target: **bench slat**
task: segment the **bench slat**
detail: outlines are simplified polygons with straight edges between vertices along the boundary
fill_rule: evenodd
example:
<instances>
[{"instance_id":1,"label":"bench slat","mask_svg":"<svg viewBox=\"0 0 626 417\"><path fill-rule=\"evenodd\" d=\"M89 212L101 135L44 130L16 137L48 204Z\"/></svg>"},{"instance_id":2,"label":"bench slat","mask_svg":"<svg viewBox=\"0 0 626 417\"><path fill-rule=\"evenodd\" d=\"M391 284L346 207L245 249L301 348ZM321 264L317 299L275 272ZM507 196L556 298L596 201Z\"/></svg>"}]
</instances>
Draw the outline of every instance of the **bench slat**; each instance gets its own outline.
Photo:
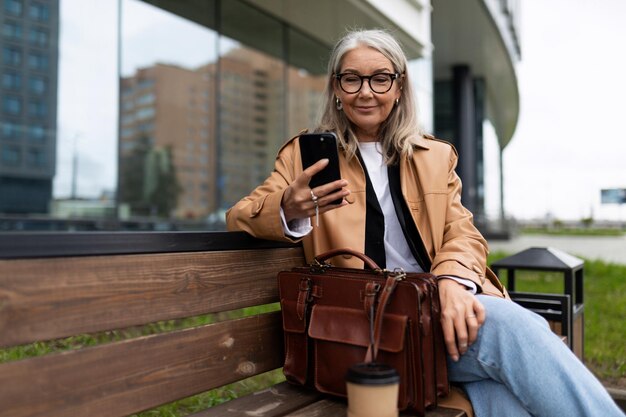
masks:
<instances>
[{"instance_id":1,"label":"bench slat","mask_svg":"<svg viewBox=\"0 0 626 417\"><path fill-rule=\"evenodd\" d=\"M330 417L345 417L347 405L345 401L330 398L319 393L294 386L284 382L262 391L242 397L189 416L187 417L248 417L252 416L273 417L289 416L294 417L313 417L317 416ZM467 417L463 411L444 408L438 408L434 410L428 410L425 417ZM402 417L415 416L410 413L401 413Z\"/></svg>"},{"instance_id":2,"label":"bench slat","mask_svg":"<svg viewBox=\"0 0 626 417\"><path fill-rule=\"evenodd\" d=\"M273 417L279 417L300 409L320 399L323 395L317 392L296 387L285 382L283 382L272 387L213 407L204 411L188 416L189 417L248 417L252 416Z\"/></svg>"},{"instance_id":3,"label":"bench slat","mask_svg":"<svg viewBox=\"0 0 626 417\"><path fill-rule=\"evenodd\" d=\"M115 329L161 321L235 309L278 301L275 277L278 271L302 265L304 259L301 247L235 251L172 253L160 254L97 256L87 257L11 260L0 260L0 346L10 346L92 332Z\"/></svg>"},{"instance_id":4,"label":"bench slat","mask_svg":"<svg viewBox=\"0 0 626 417\"><path fill-rule=\"evenodd\" d=\"M117 416L126 415L189 396L282 366L282 324L279 311L266 314L168 333L8 363L0 365L0 417L38 416Z\"/></svg>"},{"instance_id":5,"label":"bench slat","mask_svg":"<svg viewBox=\"0 0 626 417\"><path fill-rule=\"evenodd\" d=\"M346 417L347 402L330 398L326 398L313 403L299 410L285 415L285 417ZM425 417L467 417L464 411L438 407L436 410L428 410L425 415ZM399 414L402 417L413 417L417 414L408 412L403 412Z\"/></svg>"}]
</instances>

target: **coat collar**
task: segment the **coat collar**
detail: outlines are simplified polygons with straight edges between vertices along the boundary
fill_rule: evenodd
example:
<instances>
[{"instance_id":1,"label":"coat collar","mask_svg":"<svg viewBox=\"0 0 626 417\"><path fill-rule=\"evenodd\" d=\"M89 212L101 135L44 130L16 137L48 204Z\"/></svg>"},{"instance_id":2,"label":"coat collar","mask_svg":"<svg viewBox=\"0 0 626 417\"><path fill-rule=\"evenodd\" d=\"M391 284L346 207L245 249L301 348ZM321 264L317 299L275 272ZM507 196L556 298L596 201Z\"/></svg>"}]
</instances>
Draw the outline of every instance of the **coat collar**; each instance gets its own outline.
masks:
<instances>
[{"instance_id":1,"label":"coat collar","mask_svg":"<svg viewBox=\"0 0 626 417\"><path fill-rule=\"evenodd\" d=\"M414 146L427 150L430 149L429 139L430 139L429 135L423 135L425 136L419 135L415 140Z\"/></svg>"}]
</instances>

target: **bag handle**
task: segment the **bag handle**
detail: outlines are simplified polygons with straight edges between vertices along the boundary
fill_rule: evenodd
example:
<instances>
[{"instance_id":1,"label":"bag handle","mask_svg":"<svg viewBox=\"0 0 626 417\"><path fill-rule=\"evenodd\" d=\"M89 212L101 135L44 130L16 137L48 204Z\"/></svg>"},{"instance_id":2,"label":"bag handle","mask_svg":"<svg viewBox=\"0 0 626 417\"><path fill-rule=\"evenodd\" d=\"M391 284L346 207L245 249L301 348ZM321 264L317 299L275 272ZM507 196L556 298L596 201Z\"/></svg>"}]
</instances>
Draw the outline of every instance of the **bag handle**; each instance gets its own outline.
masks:
<instances>
[{"instance_id":1,"label":"bag handle","mask_svg":"<svg viewBox=\"0 0 626 417\"><path fill-rule=\"evenodd\" d=\"M376 263L376 262L364 254L356 251L349 248L340 248L336 249L330 250L315 257L315 261L319 263L324 263L327 259L342 255L349 255L354 256L358 258L363 261L366 268L373 270L382 270Z\"/></svg>"},{"instance_id":2,"label":"bag handle","mask_svg":"<svg viewBox=\"0 0 626 417\"><path fill-rule=\"evenodd\" d=\"M372 362L376 360L382 333L382 324L385 310L399 281L406 279L406 274L402 271L398 272L386 272L386 281L381 293L380 298L376 312L375 318L370 318L373 322L373 326L370 327L370 334L371 342L365 357L365 362Z\"/></svg>"}]
</instances>

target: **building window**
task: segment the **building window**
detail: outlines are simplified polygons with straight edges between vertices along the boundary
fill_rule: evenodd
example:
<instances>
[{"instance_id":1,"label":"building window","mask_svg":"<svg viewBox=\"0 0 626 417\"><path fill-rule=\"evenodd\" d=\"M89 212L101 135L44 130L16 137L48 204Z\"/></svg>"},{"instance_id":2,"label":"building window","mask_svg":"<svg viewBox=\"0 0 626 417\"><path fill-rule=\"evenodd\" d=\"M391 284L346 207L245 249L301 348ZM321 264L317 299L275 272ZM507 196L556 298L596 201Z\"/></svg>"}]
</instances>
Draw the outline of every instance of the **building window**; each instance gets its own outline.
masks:
<instances>
[{"instance_id":1,"label":"building window","mask_svg":"<svg viewBox=\"0 0 626 417\"><path fill-rule=\"evenodd\" d=\"M20 49L16 47L5 46L3 49L3 61L5 65L12 66L16 66L16 67L21 65L22 58L22 54Z\"/></svg>"},{"instance_id":2,"label":"building window","mask_svg":"<svg viewBox=\"0 0 626 417\"><path fill-rule=\"evenodd\" d=\"M4 0L4 9L6 13L15 16L21 16L22 14L22 8L23 10L22 1L20 0Z\"/></svg>"},{"instance_id":3,"label":"building window","mask_svg":"<svg viewBox=\"0 0 626 417\"><path fill-rule=\"evenodd\" d=\"M26 162L28 165L40 168L46 166L46 154L43 150L39 149L29 149L26 155Z\"/></svg>"},{"instance_id":4,"label":"building window","mask_svg":"<svg viewBox=\"0 0 626 417\"><path fill-rule=\"evenodd\" d=\"M47 111L47 106L45 102L39 101L30 101L29 104L28 112L30 116L37 117L46 117L48 112Z\"/></svg>"},{"instance_id":5,"label":"building window","mask_svg":"<svg viewBox=\"0 0 626 417\"><path fill-rule=\"evenodd\" d=\"M20 126L15 123L6 121L1 123L2 128L1 130L2 134L2 138L7 139L18 139L19 137L20 130Z\"/></svg>"},{"instance_id":6,"label":"building window","mask_svg":"<svg viewBox=\"0 0 626 417\"><path fill-rule=\"evenodd\" d=\"M13 91L21 89L21 75L17 73L11 72L4 72L2 75L2 88L9 90L13 90Z\"/></svg>"},{"instance_id":7,"label":"building window","mask_svg":"<svg viewBox=\"0 0 626 417\"><path fill-rule=\"evenodd\" d=\"M47 71L49 66L49 62L48 57L39 53L32 52L29 53L28 64L31 69L42 71Z\"/></svg>"},{"instance_id":8,"label":"building window","mask_svg":"<svg viewBox=\"0 0 626 417\"><path fill-rule=\"evenodd\" d=\"M20 98L8 96L4 96L2 102L3 112L7 114L13 115L17 115L21 114L21 103Z\"/></svg>"},{"instance_id":9,"label":"building window","mask_svg":"<svg viewBox=\"0 0 626 417\"><path fill-rule=\"evenodd\" d=\"M34 142L44 142L46 138L46 130L43 126L39 125L32 125L29 129L29 139Z\"/></svg>"},{"instance_id":10,"label":"building window","mask_svg":"<svg viewBox=\"0 0 626 417\"><path fill-rule=\"evenodd\" d=\"M121 136L124 138L129 138L135 135L135 129L131 127L127 128L122 128L121 132Z\"/></svg>"},{"instance_id":11,"label":"building window","mask_svg":"<svg viewBox=\"0 0 626 417\"><path fill-rule=\"evenodd\" d=\"M154 80L152 79L144 79L139 81L137 87L140 89L152 87L154 84Z\"/></svg>"},{"instance_id":12,"label":"building window","mask_svg":"<svg viewBox=\"0 0 626 417\"><path fill-rule=\"evenodd\" d=\"M48 33L46 30L38 28L32 28L30 32L29 38L31 43L39 47L46 47L48 43Z\"/></svg>"},{"instance_id":13,"label":"building window","mask_svg":"<svg viewBox=\"0 0 626 417\"><path fill-rule=\"evenodd\" d=\"M15 166L20 164L21 160L21 151L19 147L15 146L3 146L2 149L1 158L2 162L8 166Z\"/></svg>"},{"instance_id":14,"label":"building window","mask_svg":"<svg viewBox=\"0 0 626 417\"><path fill-rule=\"evenodd\" d=\"M31 93L38 94L44 94L47 90L47 81L44 77L40 76L31 76L29 79L29 90Z\"/></svg>"},{"instance_id":15,"label":"building window","mask_svg":"<svg viewBox=\"0 0 626 417\"><path fill-rule=\"evenodd\" d=\"M155 99L155 94L153 93L149 93L141 96L136 99L136 103L138 106L143 105L148 105L154 103Z\"/></svg>"},{"instance_id":16,"label":"building window","mask_svg":"<svg viewBox=\"0 0 626 417\"><path fill-rule=\"evenodd\" d=\"M155 109L151 107L147 107L149 108L144 108L137 110L136 114L136 118L137 120L141 120L151 118L153 118L155 114Z\"/></svg>"},{"instance_id":17,"label":"building window","mask_svg":"<svg viewBox=\"0 0 626 417\"><path fill-rule=\"evenodd\" d=\"M49 9L48 5L43 4L39 3L32 3L29 10L29 17L34 20L41 21L49 21Z\"/></svg>"},{"instance_id":18,"label":"building window","mask_svg":"<svg viewBox=\"0 0 626 417\"><path fill-rule=\"evenodd\" d=\"M14 22L9 21L4 23L3 28L3 34L6 38L11 39L17 40L21 39L22 35L22 30L21 25L15 22Z\"/></svg>"}]
</instances>

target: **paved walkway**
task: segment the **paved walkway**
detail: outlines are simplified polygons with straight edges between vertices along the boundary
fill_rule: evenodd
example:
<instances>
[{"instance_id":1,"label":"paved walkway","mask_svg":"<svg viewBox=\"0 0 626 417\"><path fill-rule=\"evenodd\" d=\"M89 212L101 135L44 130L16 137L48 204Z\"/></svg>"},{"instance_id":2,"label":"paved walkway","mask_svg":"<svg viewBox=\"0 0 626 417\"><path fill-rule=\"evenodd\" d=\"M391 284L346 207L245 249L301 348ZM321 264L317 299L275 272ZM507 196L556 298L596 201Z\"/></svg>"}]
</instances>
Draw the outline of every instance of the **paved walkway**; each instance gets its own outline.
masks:
<instances>
[{"instance_id":1,"label":"paved walkway","mask_svg":"<svg viewBox=\"0 0 626 417\"><path fill-rule=\"evenodd\" d=\"M552 247L563 251L575 256L583 257L592 260L598 259L603 261L617 263L626 265L626 236L615 237L611 236L586 237L570 236L528 235L522 235L507 241L499 241L497 240L489 241L490 252L503 251L513 254L531 247Z\"/></svg>"}]
</instances>

